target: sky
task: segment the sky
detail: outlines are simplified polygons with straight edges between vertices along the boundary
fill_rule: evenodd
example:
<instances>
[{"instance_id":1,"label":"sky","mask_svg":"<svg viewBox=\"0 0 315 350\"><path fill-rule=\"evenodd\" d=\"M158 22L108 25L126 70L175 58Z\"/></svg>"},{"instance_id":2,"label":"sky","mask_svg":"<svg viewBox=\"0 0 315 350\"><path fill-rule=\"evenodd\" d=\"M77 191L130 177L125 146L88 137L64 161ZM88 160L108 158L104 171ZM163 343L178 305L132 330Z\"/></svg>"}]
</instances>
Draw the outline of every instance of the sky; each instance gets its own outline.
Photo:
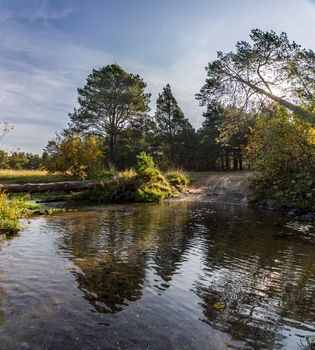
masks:
<instances>
[{"instance_id":1,"label":"sky","mask_svg":"<svg viewBox=\"0 0 315 350\"><path fill-rule=\"evenodd\" d=\"M305 47L315 50L315 0L124 0L0 0L0 121L8 121L15 129L1 141L0 148L9 151L19 150L37 153L41 153L48 140L67 126L69 113L77 106L77 88L83 86L87 76L92 70L116 62L129 72L139 74L148 84L147 91L152 93L151 113L154 113L156 97L167 83L171 85L173 92L186 116L197 129L203 121L202 110L194 96L204 83L206 76L204 68L208 62L216 58L216 51L232 51L239 40L247 40L251 29L258 28L265 30L285 31L291 39Z\"/></svg>"}]
</instances>

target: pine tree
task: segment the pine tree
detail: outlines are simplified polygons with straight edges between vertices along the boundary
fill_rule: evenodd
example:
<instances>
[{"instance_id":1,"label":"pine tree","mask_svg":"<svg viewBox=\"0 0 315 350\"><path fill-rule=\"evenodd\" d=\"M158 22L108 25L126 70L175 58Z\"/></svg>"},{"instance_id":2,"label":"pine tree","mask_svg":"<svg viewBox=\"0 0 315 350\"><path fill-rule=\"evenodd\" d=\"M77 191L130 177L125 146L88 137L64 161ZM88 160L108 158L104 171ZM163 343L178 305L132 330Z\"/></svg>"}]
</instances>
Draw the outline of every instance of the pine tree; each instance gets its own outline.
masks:
<instances>
[{"instance_id":1,"label":"pine tree","mask_svg":"<svg viewBox=\"0 0 315 350\"><path fill-rule=\"evenodd\" d=\"M178 153L178 147L180 143L180 136L186 129L192 128L189 122L185 117L184 114L179 106L177 101L173 95L169 83L163 89L162 93L160 93L156 102L156 106L155 119L158 133L160 137L161 143L165 146L168 159L169 163L175 165Z\"/></svg>"},{"instance_id":2,"label":"pine tree","mask_svg":"<svg viewBox=\"0 0 315 350\"><path fill-rule=\"evenodd\" d=\"M109 165L115 162L115 157L116 147L120 133L127 128L134 122L148 112L150 94L145 93L146 83L137 75L125 72L118 64L112 64L94 71L88 77L85 86L78 89L78 96L79 109L75 110L70 116L71 121L70 126L74 131L97 135L105 138L108 148L108 161Z\"/></svg>"}]
</instances>

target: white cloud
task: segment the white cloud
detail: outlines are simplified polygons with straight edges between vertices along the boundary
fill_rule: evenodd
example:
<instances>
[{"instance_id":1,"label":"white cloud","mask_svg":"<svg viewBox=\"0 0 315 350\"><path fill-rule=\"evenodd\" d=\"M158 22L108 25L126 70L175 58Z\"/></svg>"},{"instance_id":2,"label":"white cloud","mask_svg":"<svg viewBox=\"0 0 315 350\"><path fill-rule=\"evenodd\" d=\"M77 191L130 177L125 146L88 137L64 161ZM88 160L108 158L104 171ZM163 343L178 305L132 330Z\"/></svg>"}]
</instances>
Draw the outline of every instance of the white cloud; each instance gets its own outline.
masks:
<instances>
[{"instance_id":1,"label":"white cloud","mask_svg":"<svg viewBox=\"0 0 315 350\"><path fill-rule=\"evenodd\" d=\"M250 29L258 27L267 30L286 31L290 38L308 48L315 48L315 7L311 2L304 0L293 0L281 1L267 0L263 2L243 0L232 3L231 8L221 9L207 21L202 20L188 25L175 20L169 24L169 30L176 34L181 53L168 65L159 66L133 59L132 54L124 57L75 44L66 37L55 31L34 36L24 33L18 25L12 30L0 28L0 120L11 120L16 129L5 140L8 148L19 147L29 151L40 152L56 131L60 131L68 122L67 112L71 112L76 103L76 88L83 85L86 77L92 69L114 62L121 64L126 70L140 74L148 84L148 91L153 92L152 105L153 109L157 95L167 83L171 84L173 91L186 115L195 126L200 126L202 119L202 111L194 97L205 80L204 68L210 60L215 58L217 50L227 51L233 49L237 40L247 40ZM43 2L43 6L32 16L50 19L57 15L47 9L47 2ZM161 56L171 43L160 49ZM68 9L63 13L59 12L59 16L67 15Z\"/></svg>"}]
</instances>

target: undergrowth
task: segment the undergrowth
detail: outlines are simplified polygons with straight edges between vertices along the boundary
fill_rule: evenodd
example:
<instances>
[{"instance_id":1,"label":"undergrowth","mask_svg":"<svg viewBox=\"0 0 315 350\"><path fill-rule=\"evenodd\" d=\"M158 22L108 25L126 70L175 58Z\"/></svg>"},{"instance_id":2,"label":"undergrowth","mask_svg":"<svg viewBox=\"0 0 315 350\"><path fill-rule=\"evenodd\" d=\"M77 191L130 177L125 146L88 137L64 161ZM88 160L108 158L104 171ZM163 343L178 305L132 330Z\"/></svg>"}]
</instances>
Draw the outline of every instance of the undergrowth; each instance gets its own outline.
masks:
<instances>
[{"instance_id":1,"label":"undergrowth","mask_svg":"<svg viewBox=\"0 0 315 350\"><path fill-rule=\"evenodd\" d=\"M0 233L8 236L12 235L18 232L20 228L20 219L27 219L35 215L43 215L52 214L56 212L64 211L66 209L60 208L49 208L43 207L38 204L30 202L30 195L12 195L8 196L5 192L0 192Z\"/></svg>"},{"instance_id":2,"label":"undergrowth","mask_svg":"<svg viewBox=\"0 0 315 350\"><path fill-rule=\"evenodd\" d=\"M144 202L154 202L161 201L167 198L178 196L185 188L188 183L188 181L184 173L177 171L170 172L164 176L156 166L152 157L144 152L137 155L137 163L135 169L128 170L116 173L111 179L105 179L101 185L80 195L77 199L85 199L100 203L105 202L117 203Z\"/></svg>"},{"instance_id":3,"label":"undergrowth","mask_svg":"<svg viewBox=\"0 0 315 350\"><path fill-rule=\"evenodd\" d=\"M11 197L10 201L6 194L0 191L0 232L8 235L16 233L20 229L19 219L26 218L30 217L35 210L39 210L40 206L29 202L30 197L28 195Z\"/></svg>"}]
</instances>

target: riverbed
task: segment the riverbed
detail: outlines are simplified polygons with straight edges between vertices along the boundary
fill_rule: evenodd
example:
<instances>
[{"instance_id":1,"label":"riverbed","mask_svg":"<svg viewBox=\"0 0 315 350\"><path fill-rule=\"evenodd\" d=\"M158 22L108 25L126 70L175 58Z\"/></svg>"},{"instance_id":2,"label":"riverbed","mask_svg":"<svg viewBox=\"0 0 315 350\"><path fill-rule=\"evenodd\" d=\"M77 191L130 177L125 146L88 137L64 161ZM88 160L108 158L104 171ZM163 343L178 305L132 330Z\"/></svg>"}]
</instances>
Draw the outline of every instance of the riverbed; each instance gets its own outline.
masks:
<instances>
[{"instance_id":1,"label":"riverbed","mask_svg":"<svg viewBox=\"0 0 315 350\"><path fill-rule=\"evenodd\" d=\"M0 243L0 349L176 349L208 349L212 350L235 349L274 349L297 350L306 344L306 336L315 335L315 246L306 239L298 239L296 233L308 229L304 224L295 223L277 213L223 204L177 202L160 204L118 205L81 208L77 211L36 218L24 224L21 232L11 240Z\"/></svg>"}]
</instances>

